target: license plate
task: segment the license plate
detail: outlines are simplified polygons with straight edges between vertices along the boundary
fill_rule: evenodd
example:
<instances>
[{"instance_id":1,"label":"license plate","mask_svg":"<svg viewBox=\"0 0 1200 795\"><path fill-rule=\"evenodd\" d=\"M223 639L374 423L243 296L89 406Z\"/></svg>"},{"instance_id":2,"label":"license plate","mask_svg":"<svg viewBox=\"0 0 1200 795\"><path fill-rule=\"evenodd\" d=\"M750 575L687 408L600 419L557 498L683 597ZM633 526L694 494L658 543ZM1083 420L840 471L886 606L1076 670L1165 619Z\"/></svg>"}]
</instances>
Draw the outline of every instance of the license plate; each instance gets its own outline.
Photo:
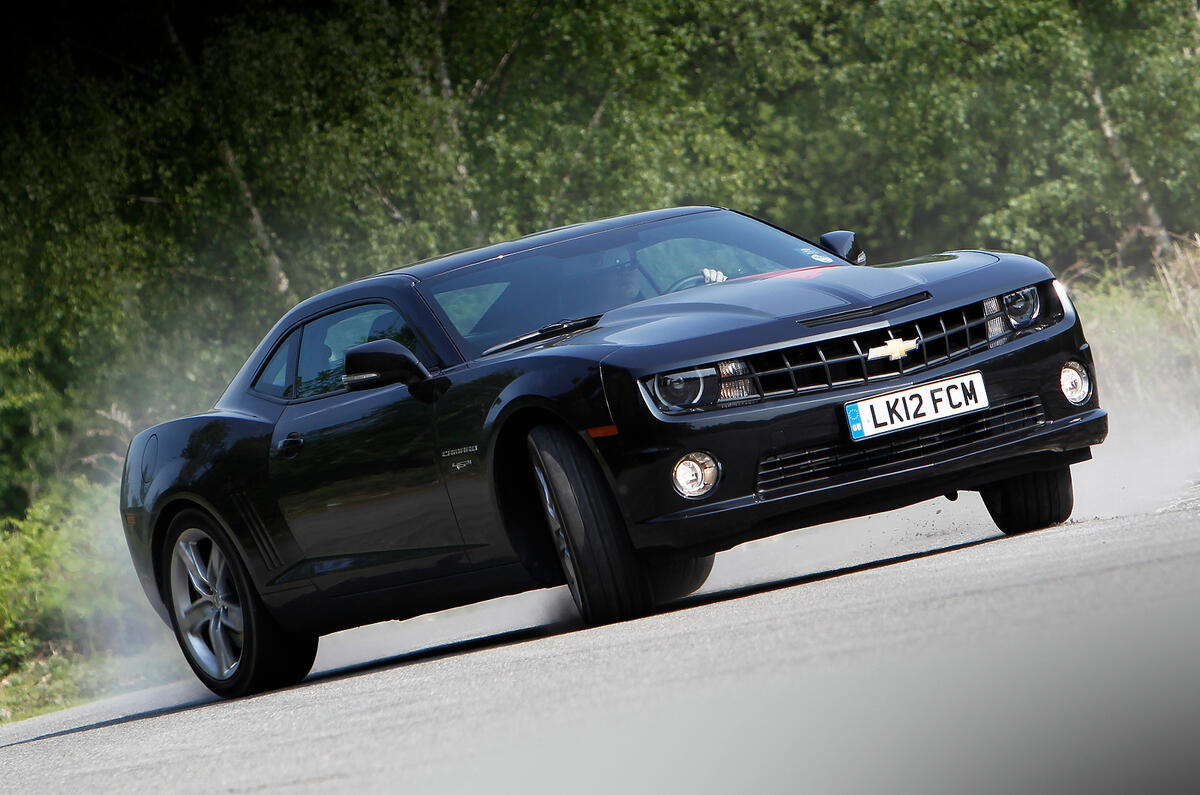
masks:
<instances>
[{"instance_id":1,"label":"license plate","mask_svg":"<svg viewBox=\"0 0 1200 795\"><path fill-rule=\"evenodd\" d=\"M981 372L974 372L850 403L844 405L852 439L858 440L907 428L986 408L989 404Z\"/></svg>"}]
</instances>

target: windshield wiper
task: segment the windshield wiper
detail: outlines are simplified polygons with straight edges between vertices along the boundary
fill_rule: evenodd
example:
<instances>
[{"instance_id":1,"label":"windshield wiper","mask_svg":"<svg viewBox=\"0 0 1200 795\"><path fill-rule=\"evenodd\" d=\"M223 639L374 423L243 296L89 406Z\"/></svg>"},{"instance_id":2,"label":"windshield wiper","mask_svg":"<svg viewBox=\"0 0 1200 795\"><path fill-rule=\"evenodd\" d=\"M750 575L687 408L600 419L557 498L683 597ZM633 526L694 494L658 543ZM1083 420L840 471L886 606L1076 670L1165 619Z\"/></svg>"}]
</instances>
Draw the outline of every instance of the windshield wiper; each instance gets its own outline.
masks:
<instances>
[{"instance_id":1,"label":"windshield wiper","mask_svg":"<svg viewBox=\"0 0 1200 795\"><path fill-rule=\"evenodd\" d=\"M596 323L603 315L597 315L572 319L563 319L546 325L536 330L490 347L482 352L482 356L518 347L539 340L590 327Z\"/></svg>"}]
</instances>

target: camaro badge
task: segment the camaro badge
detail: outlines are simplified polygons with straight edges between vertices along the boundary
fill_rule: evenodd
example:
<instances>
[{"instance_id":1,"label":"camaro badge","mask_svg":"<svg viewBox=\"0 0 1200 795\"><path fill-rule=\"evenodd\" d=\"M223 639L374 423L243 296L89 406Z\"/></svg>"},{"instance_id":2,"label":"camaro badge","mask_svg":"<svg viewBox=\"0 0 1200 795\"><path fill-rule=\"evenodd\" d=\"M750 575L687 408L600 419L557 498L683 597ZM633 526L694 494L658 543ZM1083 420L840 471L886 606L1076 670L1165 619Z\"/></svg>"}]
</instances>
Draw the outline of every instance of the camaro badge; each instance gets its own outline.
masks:
<instances>
[{"instance_id":1,"label":"camaro badge","mask_svg":"<svg viewBox=\"0 0 1200 795\"><path fill-rule=\"evenodd\" d=\"M917 348L918 344L917 340L909 340L892 338L887 340L885 344L881 346L869 349L868 354L868 359L871 360L886 358L897 361L904 357L907 353Z\"/></svg>"}]
</instances>

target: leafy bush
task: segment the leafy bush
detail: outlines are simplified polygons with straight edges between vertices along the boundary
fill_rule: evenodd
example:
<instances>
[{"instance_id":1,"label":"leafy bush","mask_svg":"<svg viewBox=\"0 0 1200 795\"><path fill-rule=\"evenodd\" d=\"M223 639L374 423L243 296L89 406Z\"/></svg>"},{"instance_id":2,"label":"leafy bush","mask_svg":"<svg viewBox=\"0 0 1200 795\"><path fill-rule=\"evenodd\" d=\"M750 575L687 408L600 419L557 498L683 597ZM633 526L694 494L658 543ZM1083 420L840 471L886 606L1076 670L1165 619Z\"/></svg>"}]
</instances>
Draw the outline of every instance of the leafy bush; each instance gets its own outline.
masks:
<instances>
[{"instance_id":1,"label":"leafy bush","mask_svg":"<svg viewBox=\"0 0 1200 795\"><path fill-rule=\"evenodd\" d=\"M151 610L134 575L118 519L116 487L91 484L81 477L53 486L26 511L24 518L5 520L0 526L0 677L25 667L30 661L56 655L83 656L117 653L143 647L165 634L161 623Z\"/></svg>"},{"instance_id":2,"label":"leafy bush","mask_svg":"<svg viewBox=\"0 0 1200 795\"><path fill-rule=\"evenodd\" d=\"M0 722L23 719L38 714L64 708L102 696L147 687L181 678L187 674L186 666L174 647L162 643L150 645L136 654L108 654L92 657L54 653L29 660L19 669L0 680Z\"/></svg>"}]
</instances>

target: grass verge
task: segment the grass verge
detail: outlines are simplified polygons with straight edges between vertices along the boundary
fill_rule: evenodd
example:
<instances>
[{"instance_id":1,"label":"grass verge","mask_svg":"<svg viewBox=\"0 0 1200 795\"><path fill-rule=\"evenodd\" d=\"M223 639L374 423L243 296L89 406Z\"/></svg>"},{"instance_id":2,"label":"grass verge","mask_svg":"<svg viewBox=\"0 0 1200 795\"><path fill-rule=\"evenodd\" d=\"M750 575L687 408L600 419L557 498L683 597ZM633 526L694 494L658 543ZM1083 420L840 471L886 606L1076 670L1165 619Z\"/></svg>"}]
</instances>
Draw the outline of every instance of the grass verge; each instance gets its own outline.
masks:
<instances>
[{"instance_id":1,"label":"grass verge","mask_svg":"<svg viewBox=\"0 0 1200 795\"><path fill-rule=\"evenodd\" d=\"M95 699L147 688L185 678L191 675L164 629L163 642L134 653L104 653L93 656L54 652L29 660L19 669L0 680L0 723L15 721L89 702Z\"/></svg>"}]
</instances>

